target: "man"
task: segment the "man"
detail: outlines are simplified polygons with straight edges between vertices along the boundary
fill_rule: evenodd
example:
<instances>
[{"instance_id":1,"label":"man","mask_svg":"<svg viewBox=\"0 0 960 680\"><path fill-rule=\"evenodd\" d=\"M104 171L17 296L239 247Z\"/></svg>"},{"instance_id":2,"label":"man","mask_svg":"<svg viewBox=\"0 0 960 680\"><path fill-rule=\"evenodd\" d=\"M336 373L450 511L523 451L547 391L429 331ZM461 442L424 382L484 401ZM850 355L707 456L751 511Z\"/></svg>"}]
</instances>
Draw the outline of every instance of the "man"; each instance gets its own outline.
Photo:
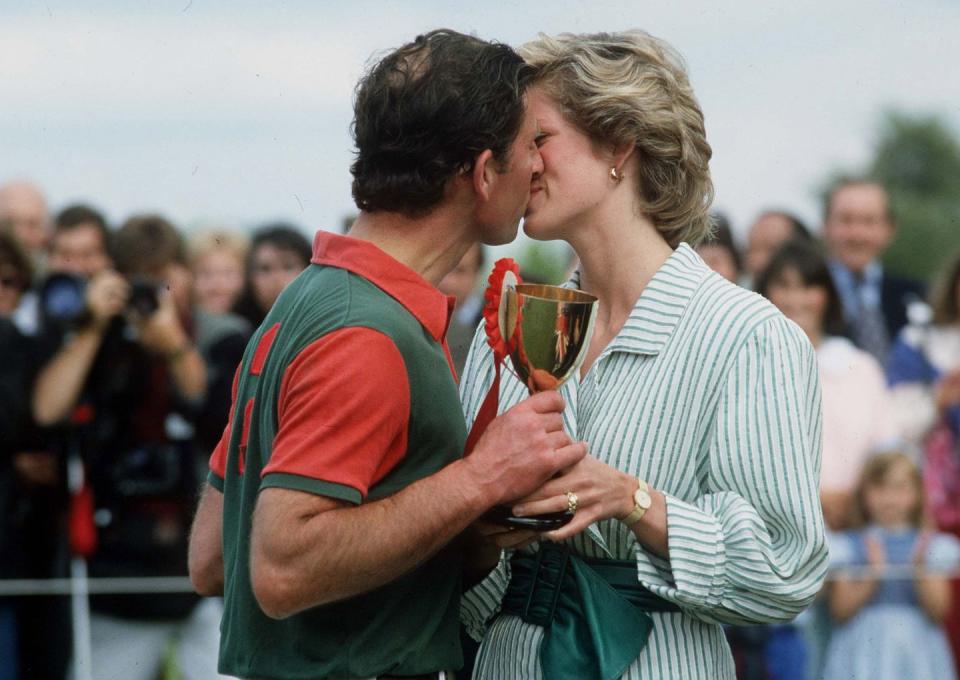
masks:
<instances>
[{"instance_id":1,"label":"man","mask_svg":"<svg viewBox=\"0 0 960 680\"><path fill-rule=\"evenodd\" d=\"M810 232L799 219L791 214L780 210L765 210L756 219L749 229L747 236L747 245L744 255L744 267L752 285L766 268L775 252L786 242L794 239L811 240Z\"/></svg>"},{"instance_id":2,"label":"man","mask_svg":"<svg viewBox=\"0 0 960 680\"><path fill-rule=\"evenodd\" d=\"M855 343L884 363L892 340L906 323L908 306L924 298L924 287L919 281L887 275L879 259L891 242L896 228L886 191L879 183L865 179L846 179L835 185L829 194L825 206L823 235L831 258L830 268L844 307L844 314Z\"/></svg>"},{"instance_id":3,"label":"man","mask_svg":"<svg viewBox=\"0 0 960 680\"><path fill-rule=\"evenodd\" d=\"M586 454L583 444L572 444L561 428L562 399L555 393L538 394L494 421L468 457L461 459L466 433L444 337L452 302L434 287L478 239L495 245L513 239L529 198L530 179L543 168L536 146L537 123L525 110L524 91L531 71L510 48L442 29L420 37L383 58L361 81L355 101L353 195L361 211L348 237L318 232L312 265L285 289L251 342L237 375L232 420L211 460L211 475L198 509L191 540L190 575L201 594L225 593L220 672L252 678L304 678L441 677L461 665L458 624L462 560L458 536L492 506L521 497Z\"/></svg>"},{"instance_id":4,"label":"man","mask_svg":"<svg viewBox=\"0 0 960 680\"><path fill-rule=\"evenodd\" d=\"M69 228L66 218L58 229L52 260L78 274L92 275L86 286L87 313L78 316L67 330L62 346L38 374L33 395L33 412L39 423L61 428L64 448L82 456L94 502L97 544L88 561L92 577L185 576L189 527L199 482L197 472L203 456L195 444L195 422L206 405L208 362L198 349L193 335L196 325L190 304L191 283L181 236L172 224L156 214L131 217L113 236L111 245L117 270L101 269L106 256L100 222L88 215ZM151 680L157 675L173 638L180 637L177 662L185 679L216 678L216 630L202 621L194 594L154 595L94 595L91 620L93 676Z\"/></svg>"},{"instance_id":5,"label":"man","mask_svg":"<svg viewBox=\"0 0 960 680\"><path fill-rule=\"evenodd\" d=\"M43 194L37 186L25 180L14 180L0 187L0 222L8 223L13 234L31 257L35 266L42 266L50 233L49 216L46 201Z\"/></svg>"},{"instance_id":6,"label":"man","mask_svg":"<svg viewBox=\"0 0 960 680\"><path fill-rule=\"evenodd\" d=\"M458 377L462 372L470 346L482 316L483 304L483 296L477 290L479 281L484 273L484 265L485 259L482 245L477 243L468 250L454 269L447 274L438 284L440 291L456 299L456 305L447 333L447 339Z\"/></svg>"}]
</instances>

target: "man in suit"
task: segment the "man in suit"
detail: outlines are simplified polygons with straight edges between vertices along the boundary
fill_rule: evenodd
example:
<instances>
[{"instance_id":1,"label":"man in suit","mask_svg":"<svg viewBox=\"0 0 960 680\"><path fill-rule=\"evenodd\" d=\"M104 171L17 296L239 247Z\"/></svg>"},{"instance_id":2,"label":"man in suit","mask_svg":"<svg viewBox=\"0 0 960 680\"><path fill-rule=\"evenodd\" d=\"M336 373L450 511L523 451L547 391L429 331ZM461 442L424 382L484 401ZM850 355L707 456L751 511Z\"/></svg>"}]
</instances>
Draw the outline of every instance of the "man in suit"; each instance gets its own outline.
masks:
<instances>
[{"instance_id":1,"label":"man in suit","mask_svg":"<svg viewBox=\"0 0 960 680\"><path fill-rule=\"evenodd\" d=\"M880 258L891 242L895 231L895 224L886 190L877 182L866 179L847 179L835 184L826 201L823 234L830 256L830 268L844 307L844 314L855 343L884 363L891 342L907 321L907 309L911 303L922 300L925 292L923 284L915 280L889 275L880 262Z\"/></svg>"}]
</instances>

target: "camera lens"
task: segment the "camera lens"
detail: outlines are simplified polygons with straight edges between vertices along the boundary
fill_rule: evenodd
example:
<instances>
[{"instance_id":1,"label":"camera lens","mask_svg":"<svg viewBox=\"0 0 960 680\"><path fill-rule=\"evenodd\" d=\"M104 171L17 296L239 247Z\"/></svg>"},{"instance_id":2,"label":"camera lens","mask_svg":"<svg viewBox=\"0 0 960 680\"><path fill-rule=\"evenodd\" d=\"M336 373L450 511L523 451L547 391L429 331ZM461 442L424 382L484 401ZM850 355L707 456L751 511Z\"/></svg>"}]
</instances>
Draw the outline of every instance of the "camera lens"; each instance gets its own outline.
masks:
<instances>
[{"instance_id":1,"label":"camera lens","mask_svg":"<svg viewBox=\"0 0 960 680\"><path fill-rule=\"evenodd\" d=\"M52 274L45 282L41 290L40 297L41 308L44 316L48 321L63 323L77 320L83 313L85 309L85 292L86 281L79 277L67 274Z\"/></svg>"}]
</instances>

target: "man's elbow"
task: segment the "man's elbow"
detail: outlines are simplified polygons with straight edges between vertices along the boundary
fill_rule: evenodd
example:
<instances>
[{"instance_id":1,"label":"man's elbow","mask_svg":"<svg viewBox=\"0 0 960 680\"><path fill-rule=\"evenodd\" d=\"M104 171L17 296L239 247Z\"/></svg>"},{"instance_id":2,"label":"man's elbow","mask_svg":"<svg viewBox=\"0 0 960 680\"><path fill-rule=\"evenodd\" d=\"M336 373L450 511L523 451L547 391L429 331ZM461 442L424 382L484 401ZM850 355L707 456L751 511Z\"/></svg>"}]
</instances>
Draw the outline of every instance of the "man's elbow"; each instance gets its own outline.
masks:
<instances>
[{"instance_id":1,"label":"man's elbow","mask_svg":"<svg viewBox=\"0 0 960 680\"><path fill-rule=\"evenodd\" d=\"M309 583L309 592L306 588L308 585L302 577L279 565L268 563L264 558L251 560L251 585L254 596L263 613L272 619L284 619L312 607L319 606L333 602L344 597L333 589L324 587L323 582L331 582L326 579Z\"/></svg>"},{"instance_id":2,"label":"man's elbow","mask_svg":"<svg viewBox=\"0 0 960 680\"><path fill-rule=\"evenodd\" d=\"M193 587L198 594L205 597L219 596L223 594L224 578L222 561L214 559L200 560L195 555L191 553L188 566L190 580Z\"/></svg>"}]
</instances>

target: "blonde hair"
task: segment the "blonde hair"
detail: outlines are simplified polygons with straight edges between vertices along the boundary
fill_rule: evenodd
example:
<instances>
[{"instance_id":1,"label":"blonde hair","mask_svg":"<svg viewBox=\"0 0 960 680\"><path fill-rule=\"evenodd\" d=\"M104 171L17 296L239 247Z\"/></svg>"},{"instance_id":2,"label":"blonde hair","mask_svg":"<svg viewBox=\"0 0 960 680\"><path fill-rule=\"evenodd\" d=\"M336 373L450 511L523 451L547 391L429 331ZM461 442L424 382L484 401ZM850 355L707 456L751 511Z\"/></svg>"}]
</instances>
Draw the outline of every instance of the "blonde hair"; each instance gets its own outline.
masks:
<instances>
[{"instance_id":1,"label":"blonde hair","mask_svg":"<svg viewBox=\"0 0 960 680\"><path fill-rule=\"evenodd\" d=\"M598 143L619 146L631 144L639 153L640 176L635 179L645 212L672 248L686 241L696 246L712 230L708 213L714 192L708 165L712 151L706 139L703 116L688 79L682 57L667 43L639 30L615 33L543 35L517 50L538 72L535 81L560 107L567 119Z\"/></svg>"},{"instance_id":2,"label":"blonde hair","mask_svg":"<svg viewBox=\"0 0 960 680\"><path fill-rule=\"evenodd\" d=\"M249 239L244 235L225 229L212 229L199 232L191 236L188 247L189 263L194 267L198 261L211 252L223 250L236 257L242 268L245 262L249 248Z\"/></svg>"},{"instance_id":3,"label":"blonde hair","mask_svg":"<svg viewBox=\"0 0 960 680\"><path fill-rule=\"evenodd\" d=\"M875 454L868 458L862 468L858 484L856 488L851 518L851 527L863 527L872 520L867 507L865 497L867 488L879 486L883 484L892 469L898 465L908 466L916 492L917 498L916 506L911 510L910 519L914 526L919 527L924 524L925 517L923 481L918 467L908 455L899 451L890 451Z\"/></svg>"}]
</instances>

